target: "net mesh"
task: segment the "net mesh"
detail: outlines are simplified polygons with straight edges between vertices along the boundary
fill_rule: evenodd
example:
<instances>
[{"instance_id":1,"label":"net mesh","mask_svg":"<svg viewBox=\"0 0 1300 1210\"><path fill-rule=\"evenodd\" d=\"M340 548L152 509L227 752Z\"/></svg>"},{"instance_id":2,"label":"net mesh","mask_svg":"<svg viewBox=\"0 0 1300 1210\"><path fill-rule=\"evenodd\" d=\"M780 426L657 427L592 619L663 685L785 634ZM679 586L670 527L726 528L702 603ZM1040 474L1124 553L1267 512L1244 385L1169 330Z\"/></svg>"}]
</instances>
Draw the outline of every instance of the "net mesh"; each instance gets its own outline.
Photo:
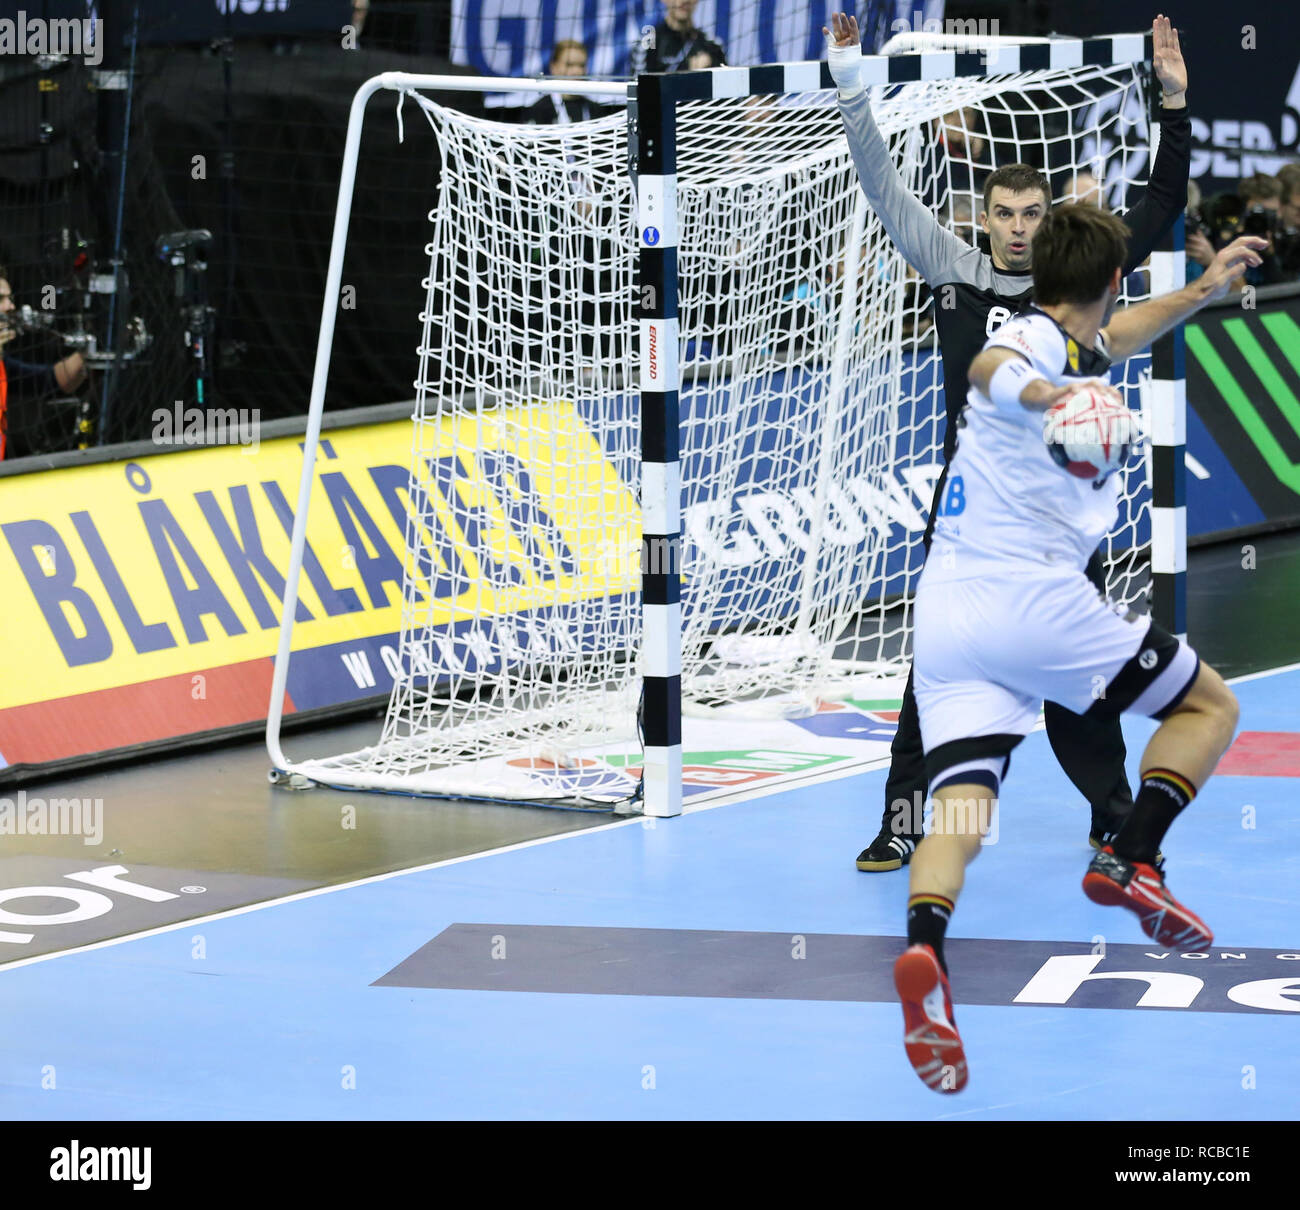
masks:
<instances>
[{"instance_id":1,"label":"net mesh","mask_svg":"<svg viewBox=\"0 0 1300 1210\"><path fill-rule=\"evenodd\" d=\"M559 127L512 127L451 111L411 92L439 139L443 176L432 220L409 484L403 634L383 737L373 748L300 766L318 781L421 793L579 802L623 795L589 774L582 754L635 739L640 619L639 414L631 370L637 363L635 212L624 115ZM825 697L871 691L872 678L897 677L909 657L910 595L923 560L922 533L942 458L944 399L928 291L898 254L858 187L833 92L684 103L677 112L683 548L683 709L759 715L809 713ZM1145 176L1148 135L1137 68L1125 66L917 83L876 91L872 108L906 186L957 234L973 240L983 177L996 164L1027 161L1047 173L1056 200L1094 200L1122 211ZM1141 465L1128 471L1119 523L1110 537L1112 594L1132 602L1144 591L1150 491ZM1145 362L1134 358L1123 377L1138 406ZM1124 284L1129 301L1145 296L1146 278L1136 273Z\"/></svg>"}]
</instances>

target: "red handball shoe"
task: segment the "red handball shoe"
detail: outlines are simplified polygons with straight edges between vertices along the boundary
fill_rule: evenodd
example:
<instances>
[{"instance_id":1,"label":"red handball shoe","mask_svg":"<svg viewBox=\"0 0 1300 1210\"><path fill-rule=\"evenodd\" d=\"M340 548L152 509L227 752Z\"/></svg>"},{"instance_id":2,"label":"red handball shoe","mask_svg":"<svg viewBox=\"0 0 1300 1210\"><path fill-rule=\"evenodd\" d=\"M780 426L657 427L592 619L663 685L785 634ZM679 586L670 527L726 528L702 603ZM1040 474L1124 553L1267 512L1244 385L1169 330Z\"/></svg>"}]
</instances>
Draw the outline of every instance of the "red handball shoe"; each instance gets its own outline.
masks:
<instances>
[{"instance_id":1,"label":"red handball shoe","mask_svg":"<svg viewBox=\"0 0 1300 1210\"><path fill-rule=\"evenodd\" d=\"M1209 949L1213 941L1213 934L1203 921L1174 898L1165 884L1163 875L1154 865L1133 862L1115 855L1111 846L1107 845L1092 860L1083 880L1083 889L1088 898L1098 904L1124 907L1138 916L1143 932L1163 947L1188 952L1201 952Z\"/></svg>"},{"instance_id":2,"label":"red handball shoe","mask_svg":"<svg viewBox=\"0 0 1300 1210\"><path fill-rule=\"evenodd\" d=\"M931 946L911 945L895 962L893 979L903 1007L905 1027L905 1048L910 1062L921 1080L932 1090L942 1093L958 1093L967 1085L968 1073L962 1042L955 1026L949 983Z\"/></svg>"}]
</instances>

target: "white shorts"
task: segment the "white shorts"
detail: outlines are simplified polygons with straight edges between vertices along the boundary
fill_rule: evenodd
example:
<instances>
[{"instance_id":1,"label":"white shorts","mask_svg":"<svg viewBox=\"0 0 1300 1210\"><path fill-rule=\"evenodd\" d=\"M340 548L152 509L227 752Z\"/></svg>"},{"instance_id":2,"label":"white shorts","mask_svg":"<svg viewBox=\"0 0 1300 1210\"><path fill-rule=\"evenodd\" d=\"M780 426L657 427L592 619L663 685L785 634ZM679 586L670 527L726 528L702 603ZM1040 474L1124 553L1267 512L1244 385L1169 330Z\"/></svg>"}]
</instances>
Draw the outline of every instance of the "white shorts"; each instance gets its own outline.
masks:
<instances>
[{"instance_id":1,"label":"white shorts","mask_svg":"<svg viewBox=\"0 0 1300 1210\"><path fill-rule=\"evenodd\" d=\"M1028 574L949 582L922 576L914 608L914 689L931 788L957 771L983 769L1000 778L1011 750L1035 726L1043 701L1055 702L1076 713L1112 717L1128 711L1158 718L1175 706L1189 690L1200 667L1195 651L1146 617L1104 600L1082 571L1037 569Z\"/></svg>"}]
</instances>

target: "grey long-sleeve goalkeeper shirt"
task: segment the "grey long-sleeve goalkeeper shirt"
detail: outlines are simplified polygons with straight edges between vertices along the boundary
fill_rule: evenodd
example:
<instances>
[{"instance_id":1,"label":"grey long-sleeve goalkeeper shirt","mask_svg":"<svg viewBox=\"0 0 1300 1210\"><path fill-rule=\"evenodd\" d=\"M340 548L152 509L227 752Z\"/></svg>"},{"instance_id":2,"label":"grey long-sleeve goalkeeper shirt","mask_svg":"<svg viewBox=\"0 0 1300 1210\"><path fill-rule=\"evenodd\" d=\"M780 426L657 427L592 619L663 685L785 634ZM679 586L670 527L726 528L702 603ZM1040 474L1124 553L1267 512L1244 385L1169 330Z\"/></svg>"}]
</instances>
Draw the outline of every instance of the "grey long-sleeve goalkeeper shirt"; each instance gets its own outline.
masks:
<instances>
[{"instance_id":1,"label":"grey long-sleeve goalkeeper shirt","mask_svg":"<svg viewBox=\"0 0 1300 1210\"><path fill-rule=\"evenodd\" d=\"M990 255L972 247L943 227L926 207L904 187L872 116L866 89L851 100L839 102L850 149L866 198L902 255L943 303L933 310L943 363L947 420L944 441L944 461L951 459L957 441L957 417L966 400L969 366L993 331L1032 300L1032 273L996 270ZM1160 110L1162 137L1148 185L1125 219L1131 230L1125 275L1143 262L1176 220L1185 203L1191 140L1188 110Z\"/></svg>"}]
</instances>

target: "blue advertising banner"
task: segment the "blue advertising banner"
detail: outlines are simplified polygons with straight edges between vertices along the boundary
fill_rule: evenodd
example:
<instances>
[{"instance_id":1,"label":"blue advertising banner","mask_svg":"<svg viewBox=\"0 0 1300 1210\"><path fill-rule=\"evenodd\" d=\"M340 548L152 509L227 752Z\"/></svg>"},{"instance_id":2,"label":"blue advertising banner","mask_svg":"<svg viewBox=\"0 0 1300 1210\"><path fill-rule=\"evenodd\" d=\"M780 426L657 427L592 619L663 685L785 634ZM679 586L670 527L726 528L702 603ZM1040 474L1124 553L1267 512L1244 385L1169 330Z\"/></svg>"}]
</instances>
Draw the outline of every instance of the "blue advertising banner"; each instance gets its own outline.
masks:
<instances>
[{"instance_id":1,"label":"blue advertising banner","mask_svg":"<svg viewBox=\"0 0 1300 1210\"><path fill-rule=\"evenodd\" d=\"M485 75L524 76L543 74L551 49L557 40L578 40L588 48L591 75L626 77L631 73L632 50L648 30L665 18L661 0L494 0L454 0L451 37L452 59ZM821 59L826 51L822 32L831 12L856 7L824 0L698 0L692 22L724 48L729 66ZM857 6L864 22L882 38L902 27L918 30L943 18L945 0L875 0Z\"/></svg>"}]
</instances>

